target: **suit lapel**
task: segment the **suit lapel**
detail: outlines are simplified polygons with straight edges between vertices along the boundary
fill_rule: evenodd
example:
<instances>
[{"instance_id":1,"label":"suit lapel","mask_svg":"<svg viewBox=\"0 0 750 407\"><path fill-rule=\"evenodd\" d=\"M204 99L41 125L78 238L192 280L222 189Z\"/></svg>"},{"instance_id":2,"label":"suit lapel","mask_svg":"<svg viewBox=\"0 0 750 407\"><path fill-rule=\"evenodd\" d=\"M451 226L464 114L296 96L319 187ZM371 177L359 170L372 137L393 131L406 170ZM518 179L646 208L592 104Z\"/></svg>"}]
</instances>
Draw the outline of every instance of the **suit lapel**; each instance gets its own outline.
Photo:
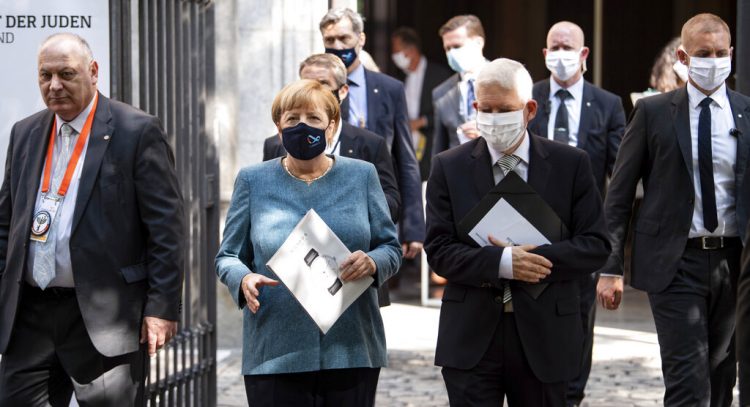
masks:
<instances>
[{"instance_id":1,"label":"suit lapel","mask_svg":"<svg viewBox=\"0 0 750 407\"><path fill-rule=\"evenodd\" d=\"M45 165L45 160L46 154L49 144L49 139L54 121L54 113L48 110L43 120L34 127L29 134L29 143L27 143L27 153L28 160L21 160L18 162L28 162L27 172L28 186L26 190L26 202L29 203L29 207L32 212L35 210L35 204L40 185L42 172ZM30 223L32 218L30 214L28 217Z\"/></svg>"},{"instance_id":2,"label":"suit lapel","mask_svg":"<svg viewBox=\"0 0 750 407\"><path fill-rule=\"evenodd\" d=\"M550 79L543 80L540 86L539 100L537 100L539 107L537 111L538 117L534 119L538 124L538 134L542 137L547 137L549 116L551 108L551 104L549 99L550 87Z\"/></svg>"},{"instance_id":3,"label":"suit lapel","mask_svg":"<svg viewBox=\"0 0 750 407\"><path fill-rule=\"evenodd\" d=\"M546 160L548 153L539 139L535 136L528 134L530 138L529 158L528 183L541 197L544 197L544 193L549 179L549 175L551 170L550 165Z\"/></svg>"},{"instance_id":4,"label":"suit lapel","mask_svg":"<svg viewBox=\"0 0 750 407\"><path fill-rule=\"evenodd\" d=\"M678 142L685 164L690 175L691 185L693 182L692 150L692 145L690 129L689 102L686 87L683 87L675 91L672 100L672 111L673 121Z\"/></svg>"},{"instance_id":5,"label":"suit lapel","mask_svg":"<svg viewBox=\"0 0 750 407\"><path fill-rule=\"evenodd\" d=\"M376 128L376 118L380 117L380 112L377 110L381 103L383 103L382 93L379 82L376 80L375 76L369 70L365 69L365 84L367 95L367 115L368 113L366 128L371 130Z\"/></svg>"},{"instance_id":6,"label":"suit lapel","mask_svg":"<svg viewBox=\"0 0 750 407\"><path fill-rule=\"evenodd\" d=\"M358 149L356 145L356 140L346 130L345 124L339 136L339 155L352 158L358 158Z\"/></svg>"},{"instance_id":7,"label":"suit lapel","mask_svg":"<svg viewBox=\"0 0 750 407\"><path fill-rule=\"evenodd\" d=\"M74 212L71 235L75 230L77 225L81 218L86 205L89 199L99 172L102 159L110 142L109 139L113 137L114 127L111 116L109 99L100 94L94 120L88 142L78 190Z\"/></svg>"},{"instance_id":8,"label":"suit lapel","mask_svg":"<svg viewBox=\"0 0 750 407\"><path fill-rule=\"evenodd\" d=\"M580 109L580 116L578 132L577 148L584 148L586 144L588 134L587 133L591 127L591 123L594 117L593 113L596 106L596 101L593 92L592 86L588 82L584 81L582 97Z\"/></svg>"},{"instance_id":9,"label":"suit lapel","mask_svg":"<svg viewBox=\"0 0 750 407\"><path fill-rule=\"evenodd\" d=\"M743 98L739 97L737 93L732 91L728 91L728 96L736 129L740 131L737 137L737 153L735 169L735 177L738 186L741 185L747 163L748 156L750 155L750 107L745 102Z\"/></svg>"},{"instance_id":10,"label":"suit lapel","mask_svg":"<svg viewBox=\"0 0 750 407\"><path fill-rule=\"evenodd\" d=\"M477 193L477 201L486 195L495 185L490 154L486 142L481 136L477 141L471 155L472 159L469 164L471 173L473 177L475 189Z\"/></svg>"}]
</instances>

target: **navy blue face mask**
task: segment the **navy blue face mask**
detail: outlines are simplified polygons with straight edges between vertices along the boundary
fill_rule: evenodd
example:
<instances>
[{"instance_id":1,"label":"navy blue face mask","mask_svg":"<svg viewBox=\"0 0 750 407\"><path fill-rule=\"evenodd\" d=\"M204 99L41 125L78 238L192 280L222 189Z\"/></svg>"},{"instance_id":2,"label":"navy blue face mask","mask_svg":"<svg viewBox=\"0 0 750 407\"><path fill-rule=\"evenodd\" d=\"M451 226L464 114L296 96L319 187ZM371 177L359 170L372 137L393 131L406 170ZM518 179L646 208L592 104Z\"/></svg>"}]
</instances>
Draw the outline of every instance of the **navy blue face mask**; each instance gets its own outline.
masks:
<instances>
[{"instance_id":1,"label":"navy blue face mask","mask_svg":"<svg viewBox=\"0 0 750 407\"><path fill-rule=\"evenodd\" d=\"M323 153L326 147L325 130L316 128L308 125L304 122L300 122L295 126L283 129L282 132L282 142L287 152L296 159L303 160L309 160L314 158Z\"/></svg>"},{"instance_id":2,"label":"navy blue face mask","mask_svg":"<svg viewBox=\"0 0 750 407\"><path fill-rule=\"evenodd\" d=\"M338 56L344 64L347 69L353 64L357 57L357 53L355 48L342 49L342 50L330 48L325 48L325 52L331 54Z\"/></svg>"}]
</instances>

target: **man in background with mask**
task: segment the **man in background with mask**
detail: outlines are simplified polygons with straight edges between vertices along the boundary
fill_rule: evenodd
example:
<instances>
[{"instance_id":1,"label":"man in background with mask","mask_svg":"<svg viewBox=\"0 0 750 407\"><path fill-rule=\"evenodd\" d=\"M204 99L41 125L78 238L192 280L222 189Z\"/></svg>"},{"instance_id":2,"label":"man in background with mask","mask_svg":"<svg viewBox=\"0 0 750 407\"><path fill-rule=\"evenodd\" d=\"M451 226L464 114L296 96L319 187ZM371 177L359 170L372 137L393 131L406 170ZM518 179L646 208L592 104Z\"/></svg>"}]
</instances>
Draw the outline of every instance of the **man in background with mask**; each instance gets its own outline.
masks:
<instances>
[{"instance_id":1,"label":"man in background with mask","mask_svg":"<svg viewBox=\"0 0 750 407\"><path fill-rule=\"evenodd\" d=\"M359 59L359 54L365 44L364 24L361 15L347 8L333 8L321 19L319 26L326 52L338 56L347 68L348 76L349 96L342 102L342 119L353 125L367 129L384 138L393 158L401 199L401 215L399 221L399 233L405 259L412 259L421 253L425 230L420 173L412 142L403 83L386 75L365 69Z\"/></svg>"},{"instance_id":2,"label":"man in background with mask","mask_svg":"<svg viewBox=\"0 0 750 407\"><path fill-rule=\"evenodd\" d=\"M611 174L625 126L625 116L620 97L595 86L583 78L585 62L590 50L584 44L584 35L582 29L574 23L563 21L553 25L547 34L546 47L542 51L551 77L534 84L533 97L541 106L537 115L529 126L530 131L543 137L582 149L588 154L595 182L602 199L605 195L606 181ZM568 385L568 406L580 405L591 367L595 316L597 274L590 274L580 280L581 298L581 316L585 335L581 374Z\"/></svg>"},{"instance_id":3,"label":"man in background with mask","mask_svg":"<svg viewBox=\"0 0 750 407\"><path fill-rule=\"evenodd\" d=\"M422 54L420 37L414 29L407 27L400 27L391 34L392 59L399 71L396 77L404 80L407 106L414 145L417 158L419 162L422 180L426 181L429 174L433 131L434 126L432 90L445 80L451 75L450 71L442 65L429 60Z\"/></svg>"},{"instance_id":4,"label":"man in background with mask","mask_svg":"<svg viewBox=\"0 0 750 407\"><path fill-rule=\"evenodd\" d=\"M460 15L452 18L441 27L438 33L441 37L448 62L450 66L456 73L433 90L432 96L434 105L435 123L432 150L433 156L448 149L464 143L479 136L475 121L476 111L472 104L475 99L475 88L474 83L477 75L487 61L483 54L483 50L485 42L485 33L481 22L475 15Z\"/></svg>"},{"instance_id":5,"label":"man in background with mask","mask_svg":"<svg viewBox=\"0 0 750 407\"><path fill-rule=\"evenodd\" d=\"M680 61L688 67L688 85L673 91L637 101L624 136L605 202L605 210L613 250L596 289L604 308L617 309L621 298L625 240L631 220L632 206L638 180L643 180L643 198L636 218L631 263L631 286L648 292L659 341L665 387L664 406L730 406L736 378L734 329L737 281L749 205L743 182L750 180L747 163L750 146L750 98L727 89L725 82L731 71L731 35L726 23L713 14L699 14L683 24L681 35L683 49L677 51ZM746 338L741 347L747 348Z\"/></svg>"},{"instance_id":6,"label":"man in background with mask","mask_svg":"<svg viewBox=\"0 0 750 407\"><path fill-rule=\"evenodd\" d=\"M477 126L482 136L435 156L427 186L427 238L425 247L431 267L448 282L443 295L435 363L441 366L451 405L502 405L505 396L509 406L564 406L567 382L579 374L583 335L578 307L579 279L599 269L605 262L609 251L600 196L595 186L587 155L578 149L528 134L526 128L537 112L537 104L532 98L532 79L522 64L508 59L498 59L484 66L476 80ZM491 245L480 247L467 236L458 236L458 224L496 184L509 176L518 177L532 187L569 228L569 235L563 240L538 247L526 244L504 247L507 243L488 235ZM536 298L527 292L527 284L545 284Z\"/></svg>"}]
</instances>

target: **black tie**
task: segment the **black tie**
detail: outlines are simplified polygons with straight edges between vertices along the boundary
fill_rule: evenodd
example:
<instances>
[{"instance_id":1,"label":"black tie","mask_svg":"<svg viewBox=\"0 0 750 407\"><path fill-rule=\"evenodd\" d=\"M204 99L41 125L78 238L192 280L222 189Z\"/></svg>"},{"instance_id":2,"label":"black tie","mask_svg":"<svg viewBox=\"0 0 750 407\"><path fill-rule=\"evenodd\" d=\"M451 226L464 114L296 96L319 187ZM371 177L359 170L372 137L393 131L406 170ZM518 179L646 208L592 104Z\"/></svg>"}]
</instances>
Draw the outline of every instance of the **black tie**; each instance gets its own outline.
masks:
<instances>
[{"instance_id":1,"label":"black tie","mask_svg":"<svg viewBox=\"0 0 750 407\"><path fill-rule=\"evenodd\" d=\"M565 89L559 89L555 95L560 101L560 103L556 114L554 130L554 140L565 144L569 143L568 111L565 102L565 100L573 96Z\"/></svg>"},{"instance_id":2,"label":"black tie","mask_svg":"<svg viewBox=\"0 0 750 407\"><path fill-rule=\"evenodd\" d=\"M713 172L713 164L711 138L711 116L710 105L713 100L707 97L700 102L701 111L699 116L698 129L698 151L699 167L704 226L709 232L713 232L718 226L716 202L715 196Z\"/></svg>"}]
</instances>

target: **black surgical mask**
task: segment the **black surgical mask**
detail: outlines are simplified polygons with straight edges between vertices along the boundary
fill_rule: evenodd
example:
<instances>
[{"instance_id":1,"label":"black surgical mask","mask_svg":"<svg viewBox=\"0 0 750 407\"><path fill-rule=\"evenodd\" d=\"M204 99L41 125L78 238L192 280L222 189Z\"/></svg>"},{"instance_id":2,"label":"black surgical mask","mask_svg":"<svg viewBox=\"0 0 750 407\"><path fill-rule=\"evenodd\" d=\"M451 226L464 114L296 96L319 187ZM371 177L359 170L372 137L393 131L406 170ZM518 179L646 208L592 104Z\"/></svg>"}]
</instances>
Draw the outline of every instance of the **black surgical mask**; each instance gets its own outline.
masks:
<instances>
[{"instance_id":1,"label":"black surgical mask","mask_svg":"<svg viewBox=\"0 0 750 407\"><path fill-rule=\"evenodd\" d=\"M300 160L309 160L314 158L323 153L326 147L325 130L316 128L308 125L304 122L300 122L295 126L287 128L282 130L282 142L287 152L293 157Z\"/></svg>"},{"instance_id":2,"label":"black surgical mask","mask_svg":"<svg viewBox=\"0 0 750 407\"><path fill-rule=\"evenodd\" d=\"M344 64L347 69L353 64L357 57L357 53L355 48L349 48L340 50L332 48L325 48L325 52L331 54L338 56Z\"/></svg>"}]
</instances>

